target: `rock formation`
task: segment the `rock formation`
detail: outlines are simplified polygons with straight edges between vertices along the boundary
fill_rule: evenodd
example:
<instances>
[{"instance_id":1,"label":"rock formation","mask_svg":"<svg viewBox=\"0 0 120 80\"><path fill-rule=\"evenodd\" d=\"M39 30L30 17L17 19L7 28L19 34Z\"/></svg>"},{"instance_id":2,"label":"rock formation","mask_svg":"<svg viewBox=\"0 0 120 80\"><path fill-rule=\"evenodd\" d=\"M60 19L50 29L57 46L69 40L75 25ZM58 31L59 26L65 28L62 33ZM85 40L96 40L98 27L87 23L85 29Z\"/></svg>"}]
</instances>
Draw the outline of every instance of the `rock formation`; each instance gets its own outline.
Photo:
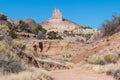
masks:
<instances>
[{"instance_id":1,"label":"rock formation","mask_svg":"<svg viewBox=\"0 0 120 80\"><path fill-rule=\"evenodd\" d=\"M55 8L54 12L53 13L52 19L61 19L62 21L62 15L59 9Z\"/></svg>"},{"instance_id":2,"label":"rock formation","mask_svg":"<svg viewBox=\"0 0 120 80\"><path fill-rule=\"evenodd\" d=\"M43 41L36 40L32 41L32 43L27 43L25 53L37 53L33 55L39 56L42 55L52 55L61 54L65 52L66 51L72 50L77 48L81 46L83 44L73 43L62 41L51 41L47 40L49 41Z\"/></svg>"},{"instance_id":3,"label":"rock formation","mask_svg":"<svg viewBox=\"0 0 120 80\"><path fill-rule=\"evenodd\" d=\"M7 18L4 14L0 13L0 25L4 25L8 23Z\"/></svg>"},{"instance_id":4,"label":"rock formation","mask_svg":"<svg viewBox=\"0 0 120 80\"><path fill-rule=\"evenodd\" d=\"M70 31L75 29L78 28L82 27L73 22L63 18L61 13L59 9L56 8L53 12L53 13L52 17L45 21L39 24L42 26L46 29L48 30L59 31L57 32L62 32L66 30L66 31Z\"/></svg>"}]
</instances>

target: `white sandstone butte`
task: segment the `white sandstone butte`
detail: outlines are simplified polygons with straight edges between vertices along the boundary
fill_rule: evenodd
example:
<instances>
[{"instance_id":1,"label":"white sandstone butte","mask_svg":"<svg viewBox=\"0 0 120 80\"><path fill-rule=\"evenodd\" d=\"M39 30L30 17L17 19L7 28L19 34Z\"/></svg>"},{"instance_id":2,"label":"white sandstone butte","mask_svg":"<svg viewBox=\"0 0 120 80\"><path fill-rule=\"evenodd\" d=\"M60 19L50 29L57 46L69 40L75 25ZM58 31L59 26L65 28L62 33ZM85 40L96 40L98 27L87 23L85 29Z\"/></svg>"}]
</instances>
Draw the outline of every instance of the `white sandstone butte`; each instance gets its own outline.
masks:
<instances>
[{"instance_id":1,"label":"white sandstone butte","mask_svg":"<svg viewBox=\"0 0 120 80\"><path fill-rule=\"evenodd\" d=\"M62 15L62 14L59 9L55 8L55 10L53 12L52 17L45 21L39 24L42 26L46 29L50 31L55 31L62 32L66 30L66 31L70 31L81 27L81 26L69 20L63 18Z\"/></svg>"},{"instance_id":2,"label":"white sandstone butte","mask_svg":"<svg viewBox=\"0 0 120 80\"><path fill-rule=\"evenodd\" d=\"M62 14L59 9L55 8L55 10L54 10L52 18L55 19L62 19Z\"/></svg>"}]
</instances>

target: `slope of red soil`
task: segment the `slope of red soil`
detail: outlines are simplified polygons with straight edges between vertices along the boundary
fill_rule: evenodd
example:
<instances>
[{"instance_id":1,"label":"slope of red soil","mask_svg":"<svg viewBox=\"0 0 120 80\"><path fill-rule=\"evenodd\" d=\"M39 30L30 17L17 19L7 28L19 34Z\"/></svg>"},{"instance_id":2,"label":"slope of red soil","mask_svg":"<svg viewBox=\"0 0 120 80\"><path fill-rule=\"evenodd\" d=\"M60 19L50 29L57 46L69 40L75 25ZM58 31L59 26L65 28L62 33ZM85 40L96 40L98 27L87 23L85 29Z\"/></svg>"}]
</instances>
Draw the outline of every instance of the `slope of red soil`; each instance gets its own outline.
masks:
<instances>
[{"instance_id":1,"label":"slope of red soil","mask_svg":"<svg viewBox=\"0 0 120 80\"><path fill-rule=\"evenodd\" d=\"M94 43L86 45L84 49L83 47L82 51L81 49L78 55L74 57L74 60L73 58L72 62L77 63L83 60L85 57L94 55L96 53L104 49L106 49L107 51L108 47L110 47L108 44L108 43L111 44L113 43L113 45L111 45L112 48L114 44L114 46L117 46L118 42L119 44L120 39L119 35L120 37L120 33L117 33L109 37L101 39L102 40L97 41ZM114 47L114 49L115 49L115 48Z\"/></svg>"}]
</instances>

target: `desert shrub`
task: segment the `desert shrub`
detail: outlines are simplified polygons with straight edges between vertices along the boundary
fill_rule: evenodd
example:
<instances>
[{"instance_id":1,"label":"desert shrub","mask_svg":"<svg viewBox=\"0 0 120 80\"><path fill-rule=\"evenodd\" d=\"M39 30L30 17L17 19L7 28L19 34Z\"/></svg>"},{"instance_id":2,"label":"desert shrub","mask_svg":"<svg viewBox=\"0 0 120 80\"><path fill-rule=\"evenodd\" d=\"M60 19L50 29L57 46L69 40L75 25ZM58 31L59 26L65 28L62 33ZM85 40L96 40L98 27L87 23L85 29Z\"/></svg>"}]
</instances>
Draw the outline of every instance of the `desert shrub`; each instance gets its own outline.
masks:
<instances>
[{"instance_id":1,"label":"desert shrub","mask_svg":"<svg viewBox=\"0 0 120 80\"><path fill-rule=\"evenodd\" d=\"M36 36L38 34L39 30L38 28L34 28L36 29L32 30L32 34L33 32Z\"/></svg>"},{"instance_id":2,"label":"desert shrub","mask_svg":"<svg viewBox=\"0 0 120 80\"><path fill-rule=\"evenodd\" d=\"M32 32L37 35L38 35L39 31L40 31L44 34L46 34L47 30L43 28L43 27L39 25L39 26L34 29L33 30Z\"/></svg>"},{"instance_id":3,"label":"desert shrub","mask_svg":"<svg viewBox=\"0 0 120 80\"><path fill-rule=\"evenodd\" d=\"M119 32L120 30L120 16L113 16L113 17L112 21L105 21L107 22L102 25L102 30L103 36L110 36L114 34L115 33Z\"/></svg>"},{"instance_id":4,"label":"desert shrub","mask_svg":"<svg viewBox=\"0 0 120 80\"><path fill-rule=\"evenodd\" d=\"M22 62L20 60L17 56L17 55L14 54L16 53L7 54L9 53L4 53L4 51L1 51L0 56L0 72L4 74L17 73L22 71L25 70L25 69Z\"/></svg>"},{"instance_id":5,"label":"desert shrub","mask_svg":"<svg viewBox=\"0 0 120 80\"><path fill-rule=\"evenodd\" d=\"M10 31L11 30L14 30L18 27L14 25L14 23L7 22L9 23L6 24Z\"/></svg>"},{"instance_id":6,"label":"desert shrub","mask_svg":"<svg viewBox=\"0 0 120 80\"><path fill-rule=\"evenodd\" d=\"M107 76L108 75L112 75L114 73L110 70L108 71L106 71Z\"/></svg>"},{"instance_id":7,"label":"desert shrub","mask_svg":"<svg viewBox=\"0 0 120 80\"><path fill-rule=\"evenodd\" d=\"M18 27L19 25L20 29L24 30L29 27L29 25L22 21L20 21Z\"/></svg>"},{"instance_id":8,"label":"desert shrub","mask_svg":"<svg viewBox=\"0 0 120 80\"><path fill-rule=\"evenodd\" d=\"M118 70L110 70L105 73L108 75L112 75L116 80L120 80L120 69L116 69Z\"/></svg>"},{"instance_id":9,"label":"desert shrub","mask_svg":"<svg viewBox=\"0 0 120 80\"><path fill-rule=\"evenodd\" d=\"M90 39L93 34L85 34L84 36L87 40Z\"/></svg>"},{"instance_id":10,"label":"desert shrub","mask_svg":"<svg viewBox=\"0 0 120 80\"><path fill-rule=\"evenodd\" d=\"M37 38L40 39L46 39L46 34L42 34L44 33L40 31L39 30Z\"/></svg>"},{"instance_id":11,"label":"desert shrub","mask_svg":"<svg viewBox=\"0 0 120 80\"><path fill-rule=\"evenodd\" d=\"M24 70L23 66L20 60L17 56L18 55L16 55L11 51L6 50L2 48L1 50L0 48L0 72L4 73L2 74L16 73L20 72L20 71ZM7 48L10 50L11 50L11 48ZM5 47L4 46L4 48L5 48Z\"/></svg>"},{"instance_id":12,"label":"desert shrub","mask_svg":"<svg viewBox=\"0 0 120 80\"><path fill-rule=\"evenodd\" d=\"M4 40L5 41L0 41L0 72L4 73L5 74L13 73L17 73L23 70L24 70L24 68L21 61L20 60L20 59L17 54L17 48L14 52L13 47L17 46L18 47L19 47L19 51L21 47L18 46L22 46L22 43L21 45L17 43L13 42L13 41L12 39L11 44L8 43L10 42L8 42ZM20 50L19 52L21 52ZM20 44L20 41L19 42Z\"/></svg>"},{"instance_id":13,"label":"desert shrub","mask_svg":"<svg viewBox=\"0 0 120 80\"><path fill-rule=\"evenodd\" d=\"M114 78L118 80L120 80L120 70L116 70L114 74Z\"/></svg>"},{"instance_id":14,"label":"desert shrub","mask_svg":"<svg viewBox=\"0 0 120 80\"><path fill-rule=\"evenodd\" d=\"M95 58L86 58L85 61L90 64L97 64L104 65L105 63L103 58L99 57Z\"/></svg>"},{"instance_id":15,"label":"desert shrub","mask_svg":"<svg viewBox=\"0 0 120 80\"><path fill-rule=\"evenodd\" d=\"M7 20L7 17L5 15L1 14L0 15L0 20Z\"/></svg>"},{"instance_id":16,"label":"desert shrub","mask_svg":"<svg viewBox=\"0 0 120 80\"><path fill-rule=\"evenodd\" d=\"M12 23L9 22L6 24L11 31L13 28L13 27Z\"/></svg>"},{"instance_id":17,"label":"desert shrub","mask_svg":"<svg viewBox=\"0 0 120 80\"><path fill-rule=\"evenodd\" d=\"M4 40L5 37L7 37L7 32L6 28L1 28L0 31L0 40Z\"/></svg>"},{"instance_id":18,"label":"desert shrub","mask_svg":"<svg viewBox=\"0 0 120 80\"><path fill-rule=\"evenodd\" d=\"M5 60L0 60L0 68L4 74L13 73L17 73L23 70L24 70L20 62L15 60L11 58L10 57L7 61Z\"/></svg>"},{"instance_id":19,"label":"desert shrub","mask_svg":"<svg viewBox=\"0 0 120 80\"><path fill-rule=\"evenodd\" d=\"M12 43L12 39L9 35L9 33L6 28L6 27L2 28L0 30L0 40L2 41L2 40L6 42L7 44L11 44ZM5 45L5 44L4 43L4 45ZM2 43L2 42L1 42L1 43Z\"/></svg>"},{"instance_id":20,"label":"desert shrub","mask_svg":"<svg viewBox=\"0 0 120 80\"><path fill-rule=\"evenodd\" d=\"M118 61L118 57L114 55L110 54L107 54L104 59L106 59L104 60L108 63L116 63Z\"/></svg>"},{"instance_id":21,"label":"desert shrub","mask_svg":"<svg viewBox=\"0 0 120 80\"><path fill-rule=\"evenodd\" d=\"M52 31L48 32L47 36L48 34L48 39L64 39L62 37L58 35L58 32Z\"/></svg>"},{"instance_id":22,"label":"desert shrub","mask_svg":"<svg viewBox=\"0 0 120 80\"><path fill-rule=\"evenodd\" d=\"M12 48L17 46L18 49L19 47L19 52L22 52L20 50L22 49L23 50L25 49L21 48L22 44L21 45L17 43L14 42L13 44L13 40L11 38L9 39L7 35L7 34L4 36L7 36L3 39L5 40L0 41L0 72L3 72L4 74L13 73L17 73L23 70L24 70L24 68L21 62L19 57L17 55L17 51L16 53L17 49L16 50L16 51L12 50L14 49ZM3 28L3 31L4 32L7 32L5 31L4 30ZM3 36L4 34L5 33L2 34ZM20 44L20 41L19 42Z\"/></svg>"},{"instance_id":23,"label":"desert shrub","mask_svg":"<svg viewBox=\"0 0 120 80\"><path fill-rule=\"evenodd\" d=\"M78 34L76 34L72 31L68 31L64 30L63 34L64 32L64 35L69 36L74 36Z\"/></svg>"},{"instance_id":24,"label":"desert shrub","mask_svg":"<svg viewBox=\"0 0 120 80\"><path fill-rule=\"evenodd\" d=\"M10 30L9 33L9 37L10 35L13 39L17 38L17 36L13 30Z\"/></svg>"},{"instance_id":25,"label":"desert shrub","mask_svg":"<svg viewBox=\"0 0 120 80\"><path fill-rule=\"evenodd\" d=\"M94 57L89 57L84 59L85 61L86 62L90 64L94 64L103 65L112 63L116 63L118 61L118 57L116 55L108 54L104 56L102 56L96 57L98 56Z\"/></svg>"},{"instance_id":26,"label":"desert shrub","mask_svg":"<svg viewBox=\"0 0 120 80\"><path fill-rule=\"evenodd\" d=\"M28 24L22 21L19 21L19 23L16 27L17 29L15 30L18 30L22 32L23 31L31 33L31 29Z\"/></svg>"},{"instance_id":27,"label":"desert shrub","mask_svg":"<svg viewBox=\"0 0 120 80\"><path fill-rule=\"evenodd\" d=\"M23 53L23 49L24 51L25 49L26 48L24 43L21 41L13 41L12 48L12 49L15 53L18 57L19 55L19 58L23 58L23 57L25 53Z\"/></svg>"},{"instance_id":28,"label":"desert shrub","mask_svg":"<svg viewBox=\"0 0 120 80\"><path fill-rule=\"evenodd\" d=\"M43 28L43 27L39 25L37 28L39 30L44 34L46 34L47 30Z\"/></svg>"}]
</instances>

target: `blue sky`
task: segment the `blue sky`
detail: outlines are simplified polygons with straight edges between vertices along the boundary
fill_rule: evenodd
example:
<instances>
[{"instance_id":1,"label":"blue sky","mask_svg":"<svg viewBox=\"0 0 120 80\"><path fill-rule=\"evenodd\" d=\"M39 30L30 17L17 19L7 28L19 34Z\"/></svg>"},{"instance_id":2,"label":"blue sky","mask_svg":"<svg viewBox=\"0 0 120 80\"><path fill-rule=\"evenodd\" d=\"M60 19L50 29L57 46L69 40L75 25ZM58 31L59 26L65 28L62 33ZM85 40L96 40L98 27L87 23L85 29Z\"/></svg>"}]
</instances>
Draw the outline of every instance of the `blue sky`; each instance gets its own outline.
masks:
<instances>
[{"instance_id":1,"label":"blue sky","mask_svg":"<svg viewBox=\"0 0 120 80\"><path fill-rule=\"evenodd\" d=\"M0 0L0 12L4 13L5 14L9 17L13 19L13 20L22 19L32 18L33 19L37 22L41 22L51 17L52 13L54 9L55 8L59 8L61 11L63 15L63 17L73 21L77 23L78 24L94 27L92 28L99 28L104 21L112 18L112 14L120 14L120 0Z\"/></svg>"}]
</instances>

